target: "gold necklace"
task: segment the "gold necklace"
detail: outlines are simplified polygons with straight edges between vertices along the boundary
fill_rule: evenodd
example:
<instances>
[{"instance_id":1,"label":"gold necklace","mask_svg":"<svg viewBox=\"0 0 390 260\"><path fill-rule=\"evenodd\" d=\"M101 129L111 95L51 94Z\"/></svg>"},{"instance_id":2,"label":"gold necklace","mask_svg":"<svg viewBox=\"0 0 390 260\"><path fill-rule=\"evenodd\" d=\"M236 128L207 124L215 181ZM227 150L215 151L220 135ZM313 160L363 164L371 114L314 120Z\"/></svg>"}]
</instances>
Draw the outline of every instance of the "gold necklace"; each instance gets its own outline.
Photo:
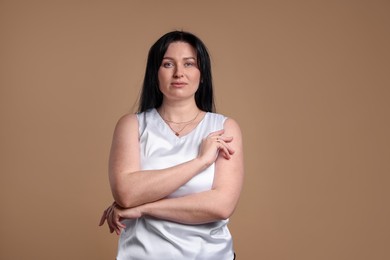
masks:
<instances>
[{"instance_id":1,"label":"gold necklace","mask_svg":"<svg viewBox=\"0 0 390 260\"><path fill-rule=\"evenodd\" d=\"M166 122L170 129L174 132L176 136L179 136L182 131L197 118L201 111L199 110L197 114L196 114L194 118L188 121L180 122L176 122L168 120L167 120L162 116L161 116L164 121ZM182 128L178 130L174 130L171 126L170 123L175 124L185 124Z\"/></svg>"}]
</instances>

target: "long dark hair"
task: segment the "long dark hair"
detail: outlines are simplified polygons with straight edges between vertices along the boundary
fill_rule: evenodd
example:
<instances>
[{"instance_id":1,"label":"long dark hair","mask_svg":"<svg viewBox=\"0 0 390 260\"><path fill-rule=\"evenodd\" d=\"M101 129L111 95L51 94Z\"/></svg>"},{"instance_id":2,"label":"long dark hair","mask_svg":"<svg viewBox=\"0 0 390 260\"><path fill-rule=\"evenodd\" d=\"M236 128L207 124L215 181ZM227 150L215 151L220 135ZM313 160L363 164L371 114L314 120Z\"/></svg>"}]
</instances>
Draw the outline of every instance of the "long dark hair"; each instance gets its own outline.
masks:
<instances>
[{"instance_id":1,"label":"long dark hair","mask_svg":"<svg viewBox=\"0 0 390 260\"><path fill-rule=\"evenodd\" d=\"M196 50L198 67L200 71L200 78L201 78L198 89L195 94L195 100L197 107L201 110L208 112L215 112L215 107L213 93L211 66L211 61L206 46L198 37L191 33L183 31L173 31L164 35L153 44L149 51L144 79L139 102L138 112L143 112L152 108L157 108L161 106L163 99L163 95L159 88L158 77L158 71L169 45L173 42L185 42L191 45Z\"/></svg>"}]
</instances>

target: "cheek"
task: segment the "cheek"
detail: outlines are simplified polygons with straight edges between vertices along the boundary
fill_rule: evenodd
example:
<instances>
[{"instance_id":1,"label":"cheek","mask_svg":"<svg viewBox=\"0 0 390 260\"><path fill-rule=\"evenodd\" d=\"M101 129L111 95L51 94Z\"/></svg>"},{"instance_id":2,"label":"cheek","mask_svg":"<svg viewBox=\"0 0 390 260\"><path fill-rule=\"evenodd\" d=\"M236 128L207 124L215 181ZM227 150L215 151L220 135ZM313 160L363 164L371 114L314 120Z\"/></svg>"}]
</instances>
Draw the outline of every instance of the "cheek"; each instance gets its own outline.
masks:
<instances>
[{"instance_id":1,"label":"cheek","mask_svg":"<svg viewBox=\"0 0 390 260\"><path fill-rule=\"evenodd\" d=\"M158 72L158 79L161 83L162 82L166 81L172 77L171 72L168 70L161 70L161 68Z\"/></svg>"},{"instance_id":2,"label":"cheek","mask_svg":"<svg viewBox=\"0 0 390 260\"><path fill-rule=\"evenodd\" d=\"M194 79L195 79L199 84L201 80L201 76L200 73L201 72L197 73Z\"/></svg>"},{"instance_id":3,"label":"cheek","mask_svg":"<svg viewBox=\"0 0 390 260\"><path fill-rule=\"evenodd\" d=\"M159 71L158 74L158 79L157 77L159 85L163 84L165 80L164 74Z\"/></svg>"}]
</instances>

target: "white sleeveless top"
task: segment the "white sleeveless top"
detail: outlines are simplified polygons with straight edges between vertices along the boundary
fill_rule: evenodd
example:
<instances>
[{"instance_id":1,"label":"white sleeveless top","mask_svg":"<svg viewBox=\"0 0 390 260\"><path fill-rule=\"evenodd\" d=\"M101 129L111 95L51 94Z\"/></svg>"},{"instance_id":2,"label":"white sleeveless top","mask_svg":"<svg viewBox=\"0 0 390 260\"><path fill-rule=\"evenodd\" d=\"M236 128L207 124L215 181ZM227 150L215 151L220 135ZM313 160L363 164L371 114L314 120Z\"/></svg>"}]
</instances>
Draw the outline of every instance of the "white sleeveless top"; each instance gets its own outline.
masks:
<instances>
[{"instance_id":1,"label":"white sleeveless top","mask_svg":"<svg viewBox=\"0 0 390 260\"><path fill-rule=\"evenodd\" d=\"M119 240L117 260L169 260L173 259L184 260L230 260L234 258L231 235L227 226L229 220L224 220L198 225L189 225L148 217L143 217L133 220L124 220L126 227L121 233ZM223 115L212 113L206 113L203 119L191 132L178 138L160 116L155 108L148 111L137 114L139 125L139 133L141 160L141 169L146 170L167 168L193 159L197 156L200 143L209 133L222 129L226 119ZM207 168L167 197L179 197L194 193L210 190L213 184L214 172L214 164Z\"/></svg>"}]
</instances>

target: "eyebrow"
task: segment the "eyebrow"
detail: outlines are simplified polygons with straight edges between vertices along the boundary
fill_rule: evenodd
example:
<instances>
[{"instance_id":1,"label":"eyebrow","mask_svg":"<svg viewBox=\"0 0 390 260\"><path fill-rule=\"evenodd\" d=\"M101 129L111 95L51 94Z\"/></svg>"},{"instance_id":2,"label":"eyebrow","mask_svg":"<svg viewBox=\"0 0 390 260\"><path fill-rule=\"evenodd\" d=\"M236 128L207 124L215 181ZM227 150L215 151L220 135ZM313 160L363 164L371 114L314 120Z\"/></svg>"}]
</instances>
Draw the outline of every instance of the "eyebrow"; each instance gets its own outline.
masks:
<instances>
[{"instance_id":1,"label":"eyebrow","mask_svg":"<svg viewBox=\"0 0 390 260\"><path fill-rule=\"evenodd\" d=\"M183 60L190 60L188 59L196 60L196 58L194 57L184 57ZM174 58L168 57L163 57L163 59L176 60Z\"/></svg>"}]
</instances>

